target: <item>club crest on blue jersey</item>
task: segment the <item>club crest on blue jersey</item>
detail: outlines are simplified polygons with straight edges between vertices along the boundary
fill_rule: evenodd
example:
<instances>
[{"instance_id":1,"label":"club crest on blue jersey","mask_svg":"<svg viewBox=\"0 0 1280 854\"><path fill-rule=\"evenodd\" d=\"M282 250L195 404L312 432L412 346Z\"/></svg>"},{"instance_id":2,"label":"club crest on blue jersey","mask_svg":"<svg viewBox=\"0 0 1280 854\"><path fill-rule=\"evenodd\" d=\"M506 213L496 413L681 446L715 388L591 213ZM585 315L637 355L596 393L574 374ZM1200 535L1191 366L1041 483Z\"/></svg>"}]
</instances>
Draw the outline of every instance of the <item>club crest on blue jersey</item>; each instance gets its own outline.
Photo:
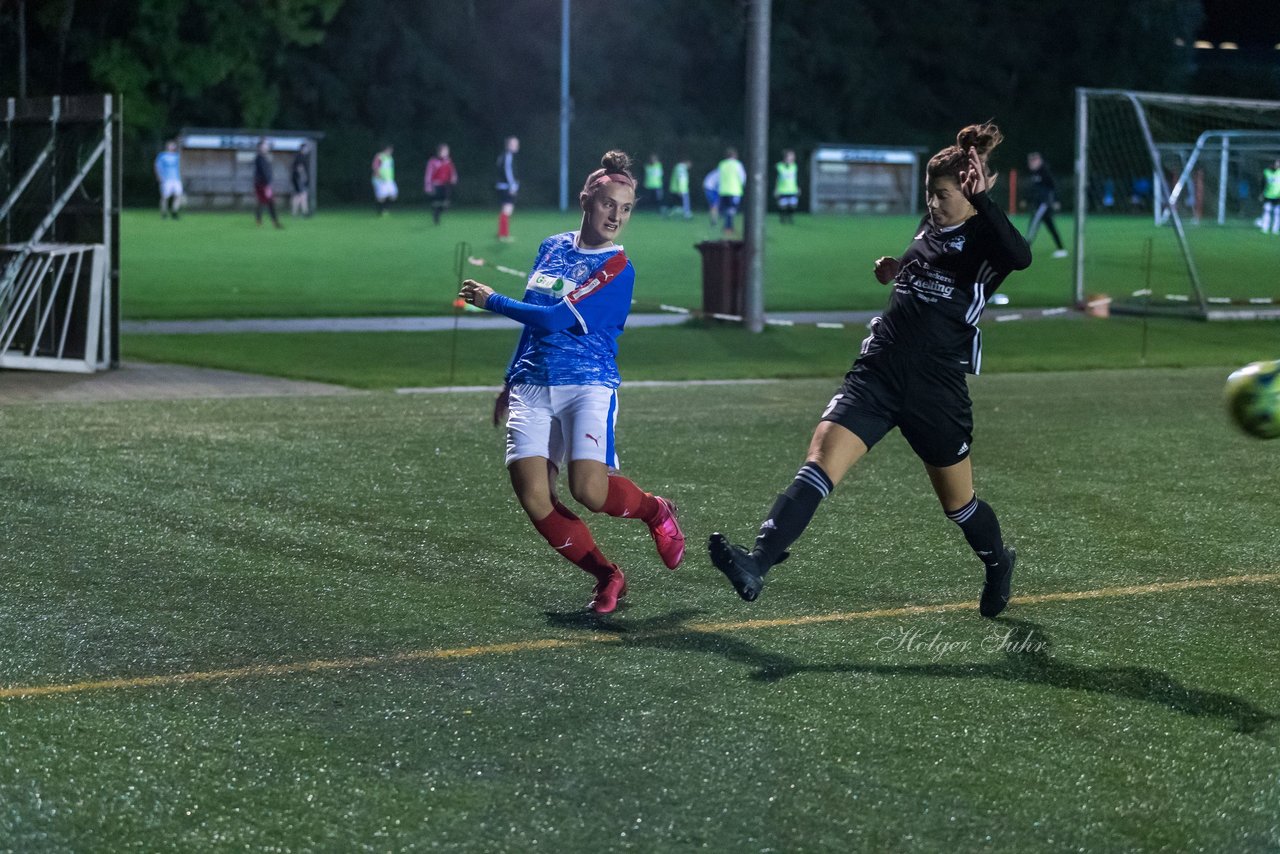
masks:
<instances>
[{"instance_id":1,"label":"club crest on blue jersey","mask_svg":"<svg viewBox=\"0 0 1280 854\"><path fill-rule=\"evenodd\" d=\"M965 239L964 235L958 235L945 241L942 248L944 253L949 254L958 254L963 251L965 244Z\"/></svg>"}]
</instances>

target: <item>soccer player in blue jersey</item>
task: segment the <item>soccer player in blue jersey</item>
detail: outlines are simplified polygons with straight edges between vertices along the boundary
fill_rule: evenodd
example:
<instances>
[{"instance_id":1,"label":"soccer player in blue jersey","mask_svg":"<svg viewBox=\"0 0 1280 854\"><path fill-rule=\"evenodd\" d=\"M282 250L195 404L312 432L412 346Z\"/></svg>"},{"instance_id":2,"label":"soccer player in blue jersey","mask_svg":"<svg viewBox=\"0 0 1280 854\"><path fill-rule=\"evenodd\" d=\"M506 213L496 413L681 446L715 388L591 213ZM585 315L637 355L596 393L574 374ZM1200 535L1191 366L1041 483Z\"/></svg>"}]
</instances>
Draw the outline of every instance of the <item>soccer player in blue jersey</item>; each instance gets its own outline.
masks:
<instances>
[{"instance_id":1,"label":"soccer player in blue jersey","mask_svg":"<svg viewBox=\"0 0 1280 854\"><path fill-rule=\"evenodd\" d=\"M165 150L158 154L154 162L154 170L160 190L160 208L162 219L171 216L174 220L178 219L183 196L183 188L181 178L180 159L177 140L171 140L166 143Z\"/></svg>"},{"instance_id":2,"label":"soccer player in blue jersey","mask_svg":"<svg viewBox=\"0 0 1280 854\"><path fill-rule=\"evenodd\" d=\"M977 374L981 366L981 339L977 324L987 300L1011 272L1027 268L1032 261L1029 245L987 193L995 180L986 167L988 154L1003 138L997 126L986 124L963 128L955 143L931 157L926 170L927 213L901 258L881 257L873 267L877 281L894 286L887 310L871 322L871 332L837 394L831 399L812 436L806 460L793 481L773 503L750 552L716 532L709 539L710 557L745 601L758 597L769 569L787 557L789 547L807 527L820 504L848 472L886 433L897 427L922 462L945 515L958 526L986 570L978 608L983 617L995 617L1007 606L1016 553L1005 546L995 511L975 494L970 456L973 422L966 374Z\"/></svg>"},{"instance_id":3,"label":"soccer player in blue jersey","mask_svg":"<svg viewBox=\"0 0 1280 854\"><path fill-rule=\"evenodd\" d=\"M525 327L505 377L504 395L509 397L506 461L515 494L537 531L562 555L596 579L588 609L601 614L613 612L628 588L622 571L602 554L585 522L557 499L556 483L561 465L567 457L570 495L589 510L620 518L636 518L648 526L664 565L675 570L684 556L684 541L673 502L643 491L620 473L614 434L620 378L616 362L617 342L629 315L635 278L634 267L616 241L630 219L636 200L636 185L626 153L611 150L602 159L602 167L590 173L579 196L583 215L580 231L556 234L543 241L522 300L511 299L474 280L465 280L459 295L466 303L516 319Z\"/></svg>"}]
</instances>

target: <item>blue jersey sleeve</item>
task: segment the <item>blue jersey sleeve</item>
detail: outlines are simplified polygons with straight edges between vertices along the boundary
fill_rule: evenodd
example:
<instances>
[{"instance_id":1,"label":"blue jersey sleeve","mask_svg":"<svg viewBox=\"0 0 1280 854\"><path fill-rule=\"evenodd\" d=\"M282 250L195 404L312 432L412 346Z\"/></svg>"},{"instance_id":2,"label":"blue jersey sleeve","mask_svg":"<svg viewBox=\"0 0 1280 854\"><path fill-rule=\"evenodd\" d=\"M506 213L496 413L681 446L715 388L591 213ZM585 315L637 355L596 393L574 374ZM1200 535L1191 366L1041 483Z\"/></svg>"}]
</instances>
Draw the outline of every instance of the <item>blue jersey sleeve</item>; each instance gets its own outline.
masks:
<instances>
[{"instance_id":1,"label":"blue jersey sleeve","mask_svg":"<svg viewBox=\"0 0 1280 854\"><path fill-rule=\"evenodd\" d=\"M528 327L532 327L547 332L558 332L574 326L578 321L578 315L568 304L567 299L548 306L534 305L495 293L487 299L485 305L486 309L510 318Z\"/></svg>"}]
</instances>

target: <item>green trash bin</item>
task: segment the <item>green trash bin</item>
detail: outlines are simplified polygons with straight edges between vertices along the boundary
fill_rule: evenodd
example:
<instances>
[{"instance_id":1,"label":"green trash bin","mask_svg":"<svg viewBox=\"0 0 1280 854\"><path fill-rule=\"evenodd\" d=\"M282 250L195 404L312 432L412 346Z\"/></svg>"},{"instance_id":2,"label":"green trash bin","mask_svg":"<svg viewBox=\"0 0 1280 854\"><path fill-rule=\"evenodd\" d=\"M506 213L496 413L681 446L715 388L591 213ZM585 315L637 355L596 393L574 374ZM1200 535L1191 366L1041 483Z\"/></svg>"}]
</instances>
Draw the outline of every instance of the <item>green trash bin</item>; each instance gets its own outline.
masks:
<instances>
[{"instance_id":1,"label":"green trash bin","mask_svg":"<svg viewBox=\"0 0 1280 854\"><path fill-rule=\"evenodd\" d=\"M698 243L695 247L700 252L702 263L702 309L705 314L743 315L745 286L744 242L740 240L717 240Z\"/></svg>"}]
</instances>

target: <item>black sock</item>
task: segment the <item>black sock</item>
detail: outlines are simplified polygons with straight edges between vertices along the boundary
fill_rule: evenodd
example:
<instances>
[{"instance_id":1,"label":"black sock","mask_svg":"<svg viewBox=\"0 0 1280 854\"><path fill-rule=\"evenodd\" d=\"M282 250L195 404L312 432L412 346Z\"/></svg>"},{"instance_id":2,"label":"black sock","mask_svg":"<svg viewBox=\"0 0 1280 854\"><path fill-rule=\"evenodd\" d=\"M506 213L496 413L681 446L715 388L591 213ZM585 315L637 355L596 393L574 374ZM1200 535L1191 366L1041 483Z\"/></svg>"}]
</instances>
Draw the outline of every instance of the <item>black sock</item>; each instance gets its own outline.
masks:
<instances>
[{"instance_id":1,"label":"black sock","mask_svg":"<svg viewBox=\"0 0 1280 854\"><path fill-rule=\"evenodd\" d=\"M812 519L822 499L828 496L833 488L831 480L817 463L806 462L799 470L792 484L777 498L761 528L752 551L762 569L766 570L778 561L779 556L801 535Z\"/></svg>"},{"instance_id":2,"label":"black sock","mask_svg":"<svg viewBox=\"0 0 1280 854\"><path fill-rule=\"evenodd\" d=\"M977 498L976 493L972 500L961 508L946 513L947 517L960 527L972 549L987 567L996 567L1004 560L1005 552L1000 526L994 510L985 502Z\"/></svg>"}]
</instances>

